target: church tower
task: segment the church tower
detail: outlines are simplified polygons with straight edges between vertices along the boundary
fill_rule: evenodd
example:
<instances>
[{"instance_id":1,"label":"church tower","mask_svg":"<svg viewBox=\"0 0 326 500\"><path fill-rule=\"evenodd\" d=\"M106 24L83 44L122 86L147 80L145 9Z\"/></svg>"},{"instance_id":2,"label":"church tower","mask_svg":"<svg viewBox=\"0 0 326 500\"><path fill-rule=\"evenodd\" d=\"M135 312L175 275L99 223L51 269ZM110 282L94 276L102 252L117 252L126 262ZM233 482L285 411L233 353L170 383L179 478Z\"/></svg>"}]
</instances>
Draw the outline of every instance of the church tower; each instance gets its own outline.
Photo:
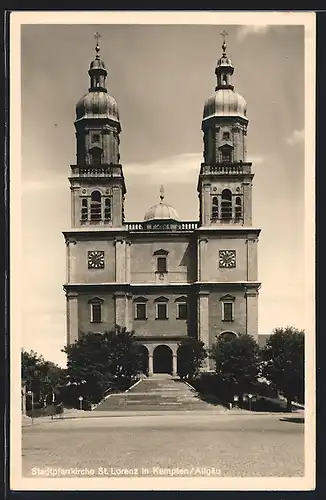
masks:
<instances>
[{"instance_id":1,"label":"church tower","mask_svg":"<svg viewBox=\"0 0 326 500\"><path fill-rule=\"evenodd\" d=\"M198 301L198 329L201 339L209 346L213 344L215 338L221 334L248 333L258 338L258 292L260 285L257 280L257 246L260 229L252 228L252 184L254 176L251 170L252 164L247 161L247 132L248 124L246 100L235 91L232 79L234 68L227 52L225 37L227 33L223 32L222 56L218 59L215 71L217 82L214 93L205 101L202 123L204 150L204 161L201 165L197 188L199 200L199 226L197 232L198 274L197 279L200 286Z\"/></svg>"},{"instance_id":2,"label":"church tower","mask_svg":"<svg viewBox=\"0 0 326 500\"><path fill-rule=\"evenodd\" d=\"M76 108L76 119L75 124L77 148L77 164L72 167L72 174L70 178L72 197L72 227L104 226L108 227L122 227L124 216L123 206L126 189L121 165L119 163L120 159L119 148L121 127L119 117L117 102L108 92L106 85L107 70L99 55L98 35L96 35L97 40L96 49L96 57L90 64L89 72L90 85L87 93L78 102Z\"/></svg>"}]
</instances>

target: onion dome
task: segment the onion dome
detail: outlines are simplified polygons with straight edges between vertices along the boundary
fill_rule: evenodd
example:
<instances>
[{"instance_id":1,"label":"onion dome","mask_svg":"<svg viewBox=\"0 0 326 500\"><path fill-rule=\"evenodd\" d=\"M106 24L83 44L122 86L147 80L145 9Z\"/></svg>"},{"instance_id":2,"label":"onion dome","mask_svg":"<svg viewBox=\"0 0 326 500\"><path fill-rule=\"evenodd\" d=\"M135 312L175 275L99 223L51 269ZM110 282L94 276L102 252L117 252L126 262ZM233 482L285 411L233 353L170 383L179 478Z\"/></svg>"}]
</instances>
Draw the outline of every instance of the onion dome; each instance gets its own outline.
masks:
<instances>
[{"instance_id":1,"label":"onion dome","mask_svg":"<svg viewBox=\"0 0 326 500\"><path fill-rule=\"evenodd\" d=\"M239 117L247 120L246 116L247 112L247 105L245 100L241 95L234 91L234 87L232 84L232 77L234 70L231 60L227 55L226 50L227 46L226 45L225 37L228 33L222 32L223 37L222 52L222 56L218 59L215 71L217 79L217 83L214 94L211 95L205 102L203 114L203 121L204 121L213 117Z\"/></svg>"},{"instance_id":2,"label":"onion dome","mask_svg":"<svg viewBox=\"0 0 326 500\"><path fill-rule=\"evenodd\" d=\"M96 53L96 57L90 64L88 73L90 77L90 87L87 94L84 95L78 102L76 106L76 121L83 119L101 118L113 120L111 121L119 122L119 113L117 103L114 97L108 93L105 82L107 74L104 62L100 58L99 53L100 49L98 43L98 39L100 35L96 33L97 44L95 49Z\"/></svg>"},{"instance_id":3,"label":"onion dome","mask_svg":"<svg viewBox=\"0 0 326 500\"><path fill-rule=\"evenodd\" d=\"M162 186L161 188L160 203L152 206L147 210L144 216L144 221L148 222L149 221L178 221L180 220L179 216L177 212L174 208L167 204L163 203L164 197L164 191Z\"/></svg>"},{"instance_id":4,"label":"onion dome","mask_svg":"<svg viewBox=\"0 0 326 500\"><path fill-rule=\"evenodd\" d=\"M204 120L209 118L216 117L240 117L246 119L247 108L247 104L245 99L239 94L233 90L229 89L222 89L215 91L215 93L206 100L204 107L203 118Z\"/></svg>"}]
</instances>

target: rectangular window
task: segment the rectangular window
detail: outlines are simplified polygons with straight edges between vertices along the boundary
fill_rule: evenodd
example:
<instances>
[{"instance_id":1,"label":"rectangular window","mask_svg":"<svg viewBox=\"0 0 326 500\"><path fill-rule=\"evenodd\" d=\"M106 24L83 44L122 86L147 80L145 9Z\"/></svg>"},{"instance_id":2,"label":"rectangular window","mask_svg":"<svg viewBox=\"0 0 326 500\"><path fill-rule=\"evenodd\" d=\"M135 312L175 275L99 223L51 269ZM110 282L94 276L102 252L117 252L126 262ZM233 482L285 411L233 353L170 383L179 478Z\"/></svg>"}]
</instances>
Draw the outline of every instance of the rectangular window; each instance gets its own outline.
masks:
<instances>
[{"instance_id":1,"label":"rectangular window","mask_svg":"<svg viewBox=\"0 0 326 500\"><path fill-rule=\"evenodd\" d=\"M224 162L231 162L232 156L231 157L231 152L229 151L223 151L221 155L221 161Z\"/></svg>"},{"instance_id":2,"label":"rectangular window","mask_svg":"<svg viewBox=\"0 0 326 500\"><path fill-rule=\"evenodd\" d=\"M229 132L223 132L223 140L229 140L230 136Z\"/></svg>"},{"instance_id":3,"label":"rectangular window","mask_svg":"<svg viewBox=\"0 0 326 500\"><path fill-rule=\"evenodd\" d=\"M99 142L100 140L100 136L99 134L95 134L92 136L92 140L93 144L95 142Z\"/></svg>"},{"instance_id":4,"label":"rectangular window","mask_svg":"<svg viewBox=\"0 0 326 500\"><path fill-rule=\"evenodd\" d=\"M234 306L233 302L223 302L222 320L226 322L231 322L234 320L233 313L233 306Z\"/></svg>"},{"instance_id":5,"label":"rectangular window","mask_svg":"<svg viewBox=\"0 0 326 500\"><path fill-rule=\"evenodd\" d=\"M166 257L158 257L157 260L157 271L160 273L166 273L167 271L167 261Z\"/></svg>"},{"instance_id":6,"label":"rectangular window","mask_svg":"<svg viewBox=\"0 0 326 500\"><path fill-rule=\"evenodd\" d=\"M156 305L157 309L157 319L163 320L168 319L167 312L167 304L165 303L159 303Z\"/></svg>"},{"instance_id":7,"label":"rectangular window","mask_svg":"<svg viewBox=\"0 0 326 500\"><path fill-rule=\"evenodd\" d=\"M91 304L91 322L94 323L101 323L101 304Z\"/></svg>"},{"instance_id":8,"label":"rectangular window","mask_svg":"<svg viewBox=\"0 0 326 500\"><path fill-rule=\"evenodd\" d=\"M177 319L187 319L187 303L180 303L178 304L177 305L178 310L177 313Z\"/></svg>"},{"instance_id":9,"label":"rectangular window","mask_svg":"<svg viewBox=\"0 0 326 500\"><path fill-rule=\"evenodd\" d=\"M137 303L136 306L135 315L135 319L140 320L146 320L147 318L147 307L145 303Z\"/></svg>"}]
</instances>

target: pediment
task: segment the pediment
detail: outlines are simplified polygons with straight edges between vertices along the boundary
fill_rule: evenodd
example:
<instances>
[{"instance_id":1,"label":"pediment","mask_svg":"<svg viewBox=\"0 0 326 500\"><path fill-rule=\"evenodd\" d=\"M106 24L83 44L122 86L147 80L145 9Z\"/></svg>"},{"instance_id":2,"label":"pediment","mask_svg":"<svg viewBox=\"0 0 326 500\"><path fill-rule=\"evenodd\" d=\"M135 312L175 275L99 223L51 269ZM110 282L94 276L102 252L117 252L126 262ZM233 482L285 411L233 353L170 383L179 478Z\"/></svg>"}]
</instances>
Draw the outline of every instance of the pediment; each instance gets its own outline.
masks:
<instances>
[{"instance_id":1,"label":"pediment","mask_svg":"<svg viewBox=\"0 0 326 500\"><path fill-rule=\"evenodd\" d=\"M163 256L169 255L168 254L169 252L167 250L163 249L159 249L155 251L153 255L158 256L162 255Z\"/></svg>"},{"instance_id":2,"label":"pediment","mask_svg":"<svg viewBox=\"0 0 326 500\"><path fill-rule=\"evenodd\" d=\"M148 301L149 300L145 297L141 296L137 297L136 296L133 300L133 302L139 303L143 303Z\"/></svg>"},{"instance_id":3,"label":"pediment","mask_svg":"<svg viewBox=\"0 0 326 500\"><path fill-rule=\"evenodd\" d=\"M222 301L235 301L235 297L229 294L227 294L223 296L219 299Z\"/></svg>"},{"instance_id":4,"label":"pediment","mask_svg":"<svg viewBox=\"0 0 326 500\"><path fill-rule=\"evenodd\" d=\"M176 297L175 302L183 302L181 303L187 302L187 297L185 296L181 296L177 298Z\"/></svg>"},{"instance_id":5,"label":"pediment","mask_svg":"<svg viewBox=\"0 0 326 500\"><path fill-rule=\"evenodd\" d=\"M154 300L155 303L160 302L167 302L170 300L167 297L161 296L155 299Z\"/></svg>"},{"instance_id":6,"label":"pediment","mask_svg":"<svg viewBox=\"0 0 326 500\"><path fill-rule=\"evenodd\" d=\"M91 298L88 302L90 304L97 304L101 303L100 304L104 302L104 299L103 299L99 297L95 297Z\"/></svg>"}]
</instances>

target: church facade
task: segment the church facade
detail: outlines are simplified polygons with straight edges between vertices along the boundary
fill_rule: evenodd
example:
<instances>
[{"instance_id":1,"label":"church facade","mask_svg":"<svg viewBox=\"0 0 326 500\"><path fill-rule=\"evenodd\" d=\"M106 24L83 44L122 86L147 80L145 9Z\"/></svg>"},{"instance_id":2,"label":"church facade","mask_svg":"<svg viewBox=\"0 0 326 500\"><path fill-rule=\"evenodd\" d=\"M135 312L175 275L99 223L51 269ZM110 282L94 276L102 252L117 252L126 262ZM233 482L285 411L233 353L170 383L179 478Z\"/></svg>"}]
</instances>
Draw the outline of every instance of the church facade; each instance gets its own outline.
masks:
<instances>
[{"instance_id":1,"label":"church facade","mask_svg":"<svg viewBox=\"0 0 326 500\"><path fill-rule=\"evenodd\" d=\"M209 348L218 336L248 333L258 339L258 296L260 284L257 280L257 246L260 229L252 227L252 164L246 160L248 119L245 99L235 91L232 82L234 68L227 54L225 39L215 72L217 80L215 92L205 101L202 124L204 148L202 164L198 166L198 182L199 212L197 221L182 221L173 207L165 203L163 189L157 203L148 209L142 221L125 221L124 202L127 191L119 151L121 128L117 103L106 89L107 72L96 45L96 56L89 68L90 87L88 93L77 102L75 123L77 147L77 163L71 166L70 184L71 196L71 228L63 233L67 250L67 279L64 287L67 305L67 344L75 342L81 333L106 331L118 325L134 330L144 352L149 374L164 372L176 374L178 343L188 336L198 337ZM209 360L203 369L211 369Z\"/></svg>"}]
</instances>

